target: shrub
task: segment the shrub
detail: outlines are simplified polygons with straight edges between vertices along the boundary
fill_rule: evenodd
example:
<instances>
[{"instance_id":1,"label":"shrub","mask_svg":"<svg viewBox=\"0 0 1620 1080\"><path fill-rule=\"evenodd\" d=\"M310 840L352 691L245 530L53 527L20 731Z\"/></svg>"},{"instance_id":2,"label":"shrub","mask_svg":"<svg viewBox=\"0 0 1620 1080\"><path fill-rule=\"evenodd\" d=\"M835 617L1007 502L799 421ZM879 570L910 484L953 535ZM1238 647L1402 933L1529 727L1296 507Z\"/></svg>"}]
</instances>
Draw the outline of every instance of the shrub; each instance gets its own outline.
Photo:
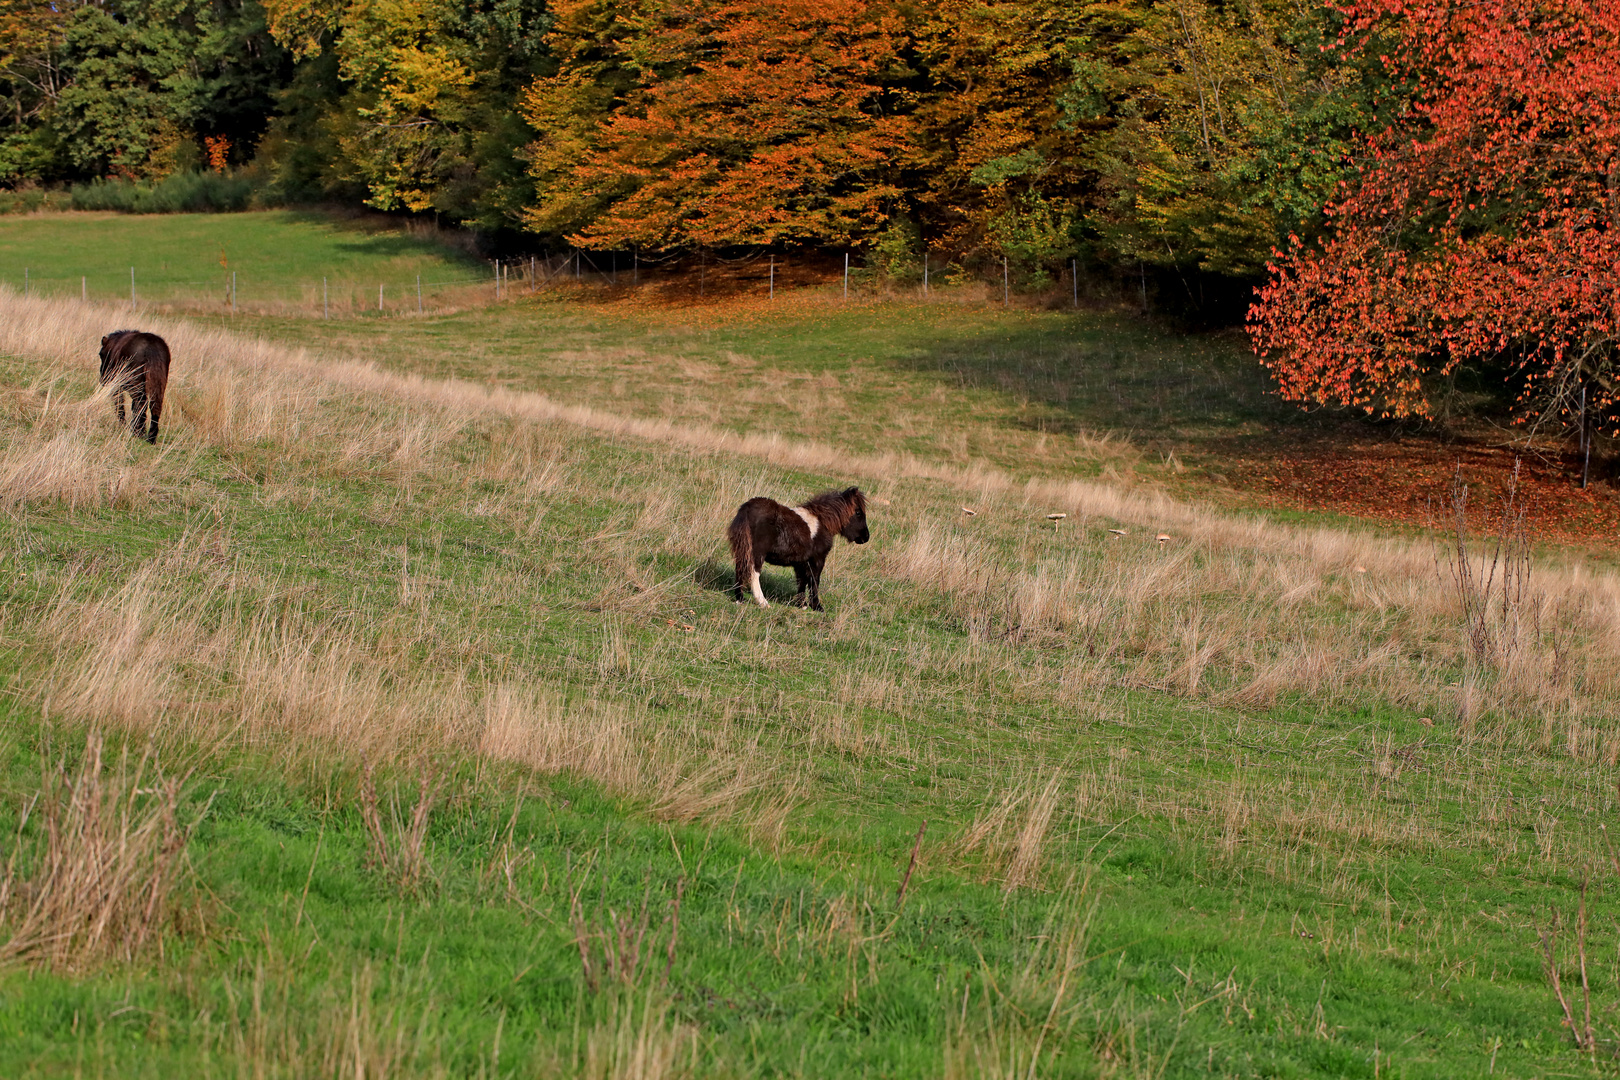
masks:
<instances>
[{"instance_id":1,"label":"shrub","mask_svg":"<svg viewBox=\"0 0 1620 1080\"><path fill-rule=\"evenodd\" d=\"M208 172L181 172L171 175L151 185L125 180L109 179L74 185L72 189L72 208L78 210L109 210L131 213L169 213L239 211L247 209L254 200L255 184L249 178Z\"/></svg>"}]
</instances>

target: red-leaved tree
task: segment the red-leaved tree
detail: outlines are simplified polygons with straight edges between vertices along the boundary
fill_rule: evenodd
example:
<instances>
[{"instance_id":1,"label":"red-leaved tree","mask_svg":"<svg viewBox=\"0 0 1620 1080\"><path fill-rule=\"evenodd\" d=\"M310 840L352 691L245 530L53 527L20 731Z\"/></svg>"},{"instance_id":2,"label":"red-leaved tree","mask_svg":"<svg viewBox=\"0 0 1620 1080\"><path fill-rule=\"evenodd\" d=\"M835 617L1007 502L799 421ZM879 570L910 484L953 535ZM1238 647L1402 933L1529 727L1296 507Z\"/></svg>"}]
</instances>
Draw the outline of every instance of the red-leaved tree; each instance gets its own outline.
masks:
<instances>
[{"instance_id":1,"label":"red-leaved tree","mask_svg":"<svg viewBox=\"0 0 1620 1080\"><path fill-rule=\"evenodd\" d=\"M1500 360L1519 367L1524 378L1523 416L1616 415L1620 327L1620 4L1613 0L1347 0L1341 48L1378 51L1408 106L1367 139L1365 158L1330 205L1328 234L1319 246L1294 243L1279 255L1249 317L1253 344L1290 400L1357 406L1380 416L1428 415L1432 382L1466 362Z\"/></svg>"}]
</instances>

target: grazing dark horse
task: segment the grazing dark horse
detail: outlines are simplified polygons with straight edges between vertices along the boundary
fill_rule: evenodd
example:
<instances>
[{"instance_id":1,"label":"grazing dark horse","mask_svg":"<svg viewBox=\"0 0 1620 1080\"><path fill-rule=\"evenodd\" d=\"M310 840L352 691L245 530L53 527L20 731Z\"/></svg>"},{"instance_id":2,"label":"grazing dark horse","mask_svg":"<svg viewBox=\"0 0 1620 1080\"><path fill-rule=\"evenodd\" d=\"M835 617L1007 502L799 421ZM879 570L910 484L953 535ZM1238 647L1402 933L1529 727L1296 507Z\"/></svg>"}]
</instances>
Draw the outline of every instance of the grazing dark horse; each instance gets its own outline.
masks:
<instances>
[{"instance_id":1,"label":"grazing dark horse","mask_svg":"<svg viewBox=\"0 0 1620 1080\"><path fill-rule=\"evenodd\" d=\"M760 585L760 570L765 563L794 568L799 588L794 603L805 604L815 611L823 610L819 597L819 581L835 537L841 535L850 543L865 544L870 538L865 512L865 496L856 486L843 491L818 494L799 507L789 507L768 498L756 497L742 504L728 529L728 538L735 561L736 573L735 596L740 602L747 587L760 607L768 606Z\"/></svg>"},{"instance_id":2,"label":"grazing dark horse","mask_svg":"<svg viewBox=\"0 0 1620 1080\"><path fill-rule=\"evenodd\" d=\"M130 433L156 444L170 361L170 351L165 341L157 335L133 330L118 330L101 338L100 363L100 380L103 385L111 384L119 421L124 423L124 394L129 394L131 407Z\"/></svg>"}]
</instances>

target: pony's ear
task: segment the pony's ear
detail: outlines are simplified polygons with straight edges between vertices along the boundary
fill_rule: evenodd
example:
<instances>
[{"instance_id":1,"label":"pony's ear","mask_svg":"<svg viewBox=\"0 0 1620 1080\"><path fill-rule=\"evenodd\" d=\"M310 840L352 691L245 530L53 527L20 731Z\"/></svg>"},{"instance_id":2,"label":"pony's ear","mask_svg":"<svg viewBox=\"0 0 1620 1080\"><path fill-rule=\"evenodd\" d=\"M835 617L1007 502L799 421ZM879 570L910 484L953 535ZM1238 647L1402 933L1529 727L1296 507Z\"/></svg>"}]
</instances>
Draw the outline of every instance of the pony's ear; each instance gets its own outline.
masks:
<instances>
[{"instance_id":1,"label":"pony's ear","mask_svg":"<svg viewBox=\"0 0 1620 1080\"><path fill-rule=\"evenodd\" d=\"M101 339L101 346L105 348L111 336L110 334L108 335L104 335Z\"/></svg>"},{"instance_id":2,"label":"pony's ear","mask_svg":"<svg viewBox=\"0 0 1620 1080\"><path fill-rule=\"evenodd\" d=\"M850 487L842 493L843 497L847 499L852 499L859 498L861 494L859 487Z\"/></svg>"}]
</instances>

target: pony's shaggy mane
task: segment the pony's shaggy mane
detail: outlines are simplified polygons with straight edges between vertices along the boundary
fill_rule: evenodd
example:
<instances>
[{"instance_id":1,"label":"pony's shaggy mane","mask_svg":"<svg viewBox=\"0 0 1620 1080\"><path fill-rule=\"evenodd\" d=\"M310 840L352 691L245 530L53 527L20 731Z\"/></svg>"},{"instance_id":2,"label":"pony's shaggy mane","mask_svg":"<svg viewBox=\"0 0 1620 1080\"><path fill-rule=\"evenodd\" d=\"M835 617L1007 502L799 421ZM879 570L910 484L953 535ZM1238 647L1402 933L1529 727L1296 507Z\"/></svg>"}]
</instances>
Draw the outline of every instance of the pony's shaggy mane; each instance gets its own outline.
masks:
<instances>
[{"instance_id":1,"label":"pony's shaggy mane","mask_svg":"<svg viewBox=\"0 0 1620 1080\"><path fill-rule=\"evenodd\" d=\"M818 517L830 533L840 533L857 514L865 511L865 495L857 488L851 488L844 491L828 491L815 495L802 505Z\"/></svg>"}]
</instances>

